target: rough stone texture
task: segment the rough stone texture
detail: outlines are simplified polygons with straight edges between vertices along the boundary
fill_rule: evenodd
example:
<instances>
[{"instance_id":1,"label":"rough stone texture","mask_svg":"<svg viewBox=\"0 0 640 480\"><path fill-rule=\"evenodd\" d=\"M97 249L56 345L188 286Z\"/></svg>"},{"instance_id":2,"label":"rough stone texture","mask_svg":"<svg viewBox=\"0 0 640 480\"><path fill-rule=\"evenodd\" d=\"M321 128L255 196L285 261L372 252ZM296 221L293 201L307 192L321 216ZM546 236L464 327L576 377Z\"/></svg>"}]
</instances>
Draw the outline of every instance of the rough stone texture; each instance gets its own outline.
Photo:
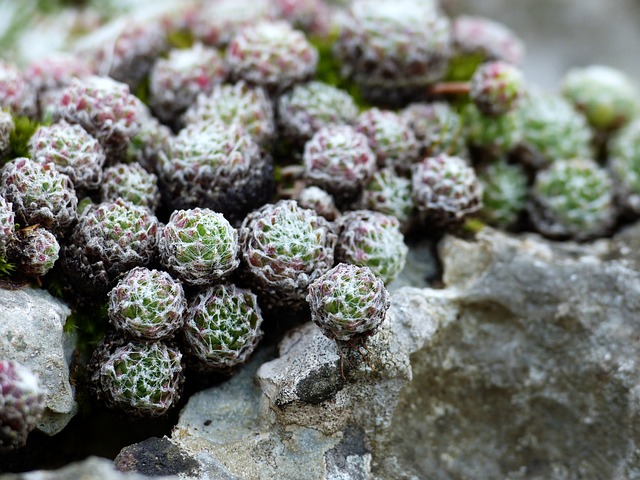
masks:
<instances>
[{"instance_id":1,"label":"rough stone texture","mask_svg":"<svg viewBox=\"0 0 640 480\"><path fill-rule=\"evenodd\" d=\"M640 479L640 391L639 382L640 272L631 268L620 249L629 236L593 244L553 243L534 235L514 237L486 229L473 241L447 237L441 244L445 286L444 290L404 288L394 292L389 317L379 332L368 340L372 370L352 352L341 359L338 347L310 323L290 332L280 344L278 357L268 361L268 353L263 353L225 385L195 394L185 409L171 439L200 461L202 478L249 479L460 479L469 478L540 479ZM341 363L347 379L342 379Z\"/></svg>"},{"instance_id":2,"label":"rough stone texture","mask_svg":"<svg viewBox=\"0 0 640 480\"><path fill-rule=\"evenodd\" d=\"M401 394L388 436L381 446L386 455L374 458L374 470L383 477L447 479L458 478L496 478L515 479L640 478L638 394L638 330L640 319L640 274L618 262L601 262L602 246L557 245L532 236L516 239L488 230L480 234L476 243L447 238L441 249L447 288L454 296L449 309L458 311L457 320L441 327L431 343L412 357L413 381Z\"/></svg>"},{"instance_id":3,"label":"rough stone texture","mask_svg":"<svg viewBox=\"0 0 640 480\"><path fill-rule=\"evenodd\" d=\"M37 429L49 435L54 435L62 430L76 413L77 407L74 397L74 391L69 381L69 367L75 346L75 337L63 331L63 327L71 311L66 305L42 289L24 287L16 290L0 289L0 358L15 360L29 367L39 377L41 384L47 388L46 408Z\"/></svg>"},{"instance_id":4,"label":"rough stone texture","mask_svg":"<svg viewBox=\"0 0 640 480\"><path fill-rule=\"evenodd\" d=\"M75 463L61 469L53 471L36 471L25 473L0 475L0 480L67 480L71 479L76 480L147 480L151 478L158 480L176 480L180 477L174 476L152 477L136 473L123 473L116 470L112 461L104 458L95 457L91 457L81 462Z\"/></svg>"},{"instance_id":5,"label":"rough stone texture","mask_svg":"<svg viewBox=\"0 0 640 480\"><path fill-rule=\"evenodd\" d=\"M124 448L114 460L116 469L123 472L136 472L149 476L172 475L198 476L198 462L186 454L166 437L161 438L153 437L142 442Z\"/></svg>"}]
</instances>

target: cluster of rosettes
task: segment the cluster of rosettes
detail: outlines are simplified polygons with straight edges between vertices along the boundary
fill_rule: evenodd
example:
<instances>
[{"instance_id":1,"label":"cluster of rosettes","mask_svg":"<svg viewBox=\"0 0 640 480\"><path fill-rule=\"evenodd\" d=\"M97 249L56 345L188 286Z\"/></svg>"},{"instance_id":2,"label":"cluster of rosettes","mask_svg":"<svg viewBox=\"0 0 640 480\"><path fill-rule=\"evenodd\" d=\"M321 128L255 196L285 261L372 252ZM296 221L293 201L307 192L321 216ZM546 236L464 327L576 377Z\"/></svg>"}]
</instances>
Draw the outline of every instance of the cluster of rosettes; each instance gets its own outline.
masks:
<instances>
[{"instance_id":1,"label":"cluster of rosettes","mask_svg":"<svg viewBox=\"0 0 640 480\"><path fill-rule=\"evenodd\" d=\"M440 225L454 225L461 222L469 215L479 210L482 206L482 187L473 169L461 158L442 154L435 157L429 157L414 165L412 175L412 194L415 206L418 211L429 219Z\"/></svg>"},{"instance_id":2,"label":"cluster of rosettes","mask_svg":"<svg viewBox=\"0 0 640 480\"><path fill-rule=\"evenodd\" d=\"M316 133L305 145L303 159L305 171L304 175L308 182L326 190L334 196L339 202L348 201L356 196L372 176L376 168L376 158L368 143L367 137L357 131L352 127L345 125L336 125L323 128Z\"/></svg>"},{"instance_id":3,"label":"cluster of rosettes","mask_svg":"<svg viewBox=\"0 0 640 480\"><path fill-rule=\"evenodd\" d=\"M400 230L399 221L394 217L378 212L363 210L346 212L337 222L338 238L335 254L336 261L355 265L368 267L387 284L391 283L398 275L404 267L408 250L404 242L404 237Z\"/></svg>"},{"instance_id":4,"label":"cluster of rosettes","mask_svg":"<svg viewBox=\"0 0 640 480\"><path fill-rule=\"evenodd\" d=\"M162 230L159 243L160 259L163 266L181 280L190 285L197 286L205 286L213 282L224 280L239 264L238 253L239 249L237 232L225 218L222 214L206 209L196 208L189 210L177 210L172 213L169 221Z\"/></svg>"},{"instance_id":5,"label":"cluster of rosettes","mask_svg":"<svg viewBox=\"0 0 640 480\"><path fill-rule=\"evenodd\" d=\"M401 230L405 231L409 229L411 225L413 213L413 205L411 185L411 180L402 176L396 174L393 169L388 168L384 168L377 171L373 176L371 180L364 188L362 195L361 203L364 209L371 210L395 217L400 224Z\"/></svg>"},{"instance_id":6,"label":"cluster of rosettes","mask_svg":"<svg viewBox=\"0 0 640 480\"><path fill-rule=\"evenodd\" d=\"M189 306L184 333L184 338L187 350L198 359L201 368L208 370L220 370L224 371L244 363L254 351L262 336L261 326L263 319L256 295L249 290L240 288L230 284L219 284L199 293Z\"/></svg>"},{"instance_id":7,"label":"cluster of rosettes","mask_svg":"<svg viewBox=\"0 0 640 480\"><path fill-rule=\"evenodd\" d=\"M135 267L127 273L109 293L108 297L109 301L108 313L110 321L123 335L132 339L155 341L171 338L184 324L184 316L187 304L185 295L182 285L171 277L168 273L143 267Z\"/></svg>"},{"instance_id":8,"label":"cluster of rosettes","mask_svg":"<svg viewBox=\"0 0 640 480\"><path fill-rule=\"evenodd\" d=\"M549 168L538 173L533 187L529 210L531 219L540 232L551 237L571 237L582 240L606 234L616 221L617 213L614 200L612 180L606 171L592 160L572 159L555 161Z\"/></svg>"},{"instance_id":9,"label":"cluster of rosettes","mask_svg":"<svg viewBox=\"0 0 640 480\"><path fill-rule=\"evenodd\" d=\"M173 49L166 58L161 58L156 61L150 73L149 84L150 103L156 116L164 122L175 122L195 101L199 94L207 95L211 93L215 85L223 82L226 77L226 68L222 58L216 49L206 47L198 43L188 49Z\"/></svg>"},{"instance_id":10,"label":"cluster of rosettes","mask_svg":"<svg viewBox=\"0 0 640 480\"><path fill-rule=\"evenodd\" d=\"M102 169L105 162L105 154L98 141L79 125L73 125L63 120L49 126L39 126L29 141L29 153L32 159L43 164L52 163L58 171L68 176L76 191L95 190L102 181Z\"/></svg>"},{"instance_id":11,"label":"cluster of rosettes","mask_svg":"<svg viewBox=\"0 0 640 480\"><path fill-rule=\"evenodd\" d=\"M140 118L139 101L131 94L127 85L106 77L90 76L82 79L75 79L58 97L55 115L72 123L81 125L84 129L97 139L107 152L112 152L116 155L126 148L130 140L140 130Z\"/></svg>"},{"instance_id":12,"label":"cluster of rosettes","mask_svg":"<svg viewBox=\"0 0 640 480\"><path fill-rule=\"evenodd\" d=\"M0 360L0 451L14 449L25 446L29 432L35 428L45 409L46 392L40 385L37 376L27 367L18 362L10 360Z\"/></svg>"},{"instance_id":13,"label":"cluster of rosettes","mask_svg":"<svg viewBox=\"0 0 640 480\"><path fill-rule=\"evenodd\" d=\"M468 145L480 151L487 152L492 157L498 157L516 148L522 142L523 132L521 113L521 108L496 117L484 115L474 103L469 103L464 108L463 113L464 129Z\"/></svg>"},{"instance_id":14,"label":"cluster of rosettes","mask_svg":"<svg viewBox=\"0 0 640 480\"><path fill-rule=\"evenodd\" d=\"M6 163L0 170L0 193L8 202L12 203L17 222L24 227L38 224L61 237L75 219L78 201L74 188L68 176L57 171L53 163L42 164L26 158L18 158Z\"/></svg>"},{"instance_id":15,"label":"cluster of rosettes","mask_svg":"<svg viewBox=\"0 0 640 480\"><path fill-rule=\"evenodd\" d=\"M141 107L141 112L142 122L141 127L137 134L131 139L126 154L126 161L130 163L138 163L146 170L151 173L155 173L159 160L160 152L165 152L169 149L170 140L173 136L171 130L166 126L162 124L145 108Z\"/></svg>"},{"instance_id":16,"label":"cluster of rosettes","mask_svg":"<svg viewBox=\"0 0 640 480\"><path fill-rule=\"evenodd\" d=\"M522 167L517 164L509 164L501 159L489 165L481 174L479 178L483 188L483 207L481 212L482 218L492 225L504 228L512 227L518 220L521 214L526 208L529 187L527 177Z\"/></svg>"},{"instance_id":17,"label":"cluster of rosettes","mask_svg":"<svg viewBox=\"0 0 640 480\"><path fill-rule=\"evenodd\" d=\"M136 266L148 266L153 258L157 243L159 223L157 219L147 208L138 206L121 199L114 201L88 205L78 217L78 223L63 249L63 264L68 275L78 289L90 296L100 296L107 293L122 275Z\"/></svg>"},{"instance_id":18,"label":"cluster of rosettes","mask_svg":"<svg viewBox=\"0 0 640 480\"><path fill-rule=\"evenodd\" d=\"M259 147L244 131L240 125L234 124L227 126L221 123L194 124L185 128L171 141L168 152L161 152L158 173L159 179L166 204L174 209L184 209L200 207L208 208L222 213L232 222L238 222L250 211L265 203L273 191L272 161L270 157L262 155Z\"/></svg>"},{"instance_id":19,"label":"cluster of rosettes","mask_svg":"<svg viewBox=\"0 0 640 480\"><path fill-rule=\"evenodd\" d=\"M302 189L295 198L299 206L305 209L311 209L328 220L332 221L339 217L340 213L335 204L334 198L326 191L316 186L309 186Z\"/></svg>"},{"instance_id":20,"label":"cluster of rosettes","mask_svg":"<svg viewBox=\"0 0 640 480\"><path fill-rule=\"evenodd\" d=\"M369 145L376 156L378 166L394 167L397 171L409 172L412 164L418 159L419 145L411 128L401 116L391 111L372 108L362 113L357 119L355 126L356 130L364 134L367 138Z\"/></svg>"},{"instance_id":21,"label":"cluster of rosettes","mask_svg":"<svg viewBox=\"0 0 640 480\"><path fill-rule=\"evenodd\" d=\"M157 183L157 179L156 175L147 171L138 163L130 163L128 164L120 163L104 169L102 182L100 186L100 200L103 202L112 201L120 198L139 206L143 206L155 211L159 204L160 200L160 192Z\"/></svg>"},{"instance_id":22,"label":"cluster of rosettes","mask_svg":"<svg viewBox=\"0 0 640 480\"><path fill-rule=\"evenodd\" d=\"M278 122L286 135L290 136L294 139L307 140L323 127L338 124L350 124L354 123L358 114L358 109L352 98L348 93L333 86L317 81L312 81L304 84L297 85L290 91L285 93L280 97L278 105Z\"/></svg>"},{"instance_id":23,"label":"cluster of rosettes","mask_svg":"<svg viewBox=\"0 0 640 480\"><path fill-rule=\"evenodd\" d=\"M351 5L340 32L340 36L335 46L336 53L341 62L344 75L351 78L361 86L366 97L392 104L394 95L402 95L402 89L422 88L444 77L451 54L451 22L439 12L435 1L401 0L356 0Z\"/></svg>"},{"instance_id":24,"label":"cluster of rosettes","mask_svg":"<svg viewBox=\"0 0 640 480\"><path fill-rule=\"evenodd\" d=\"M310 284L306 299L310 306L312 319L326 336L340 342L351 342L362 341L375 332L386 318L386 313L390 305L390 297L381 279L377 276L367 267L362 267L340 263Z\"/></svg>"},{"instance_id":25,"label":"cluster of rosettes","mask_svg":"<svg viewBox=\"0 0 640 480\"><path fill-rule=\"evenodd\" d=\"M331 21L331 12L324 0L273 0L277 18L282 18L291 24L295 28L299 29L310 35L322 37L329 33Z\"/></svg>"},{"instance_id":26,"label":"cluster of rosettes","mask_svg":"<svg viewBox=\"0 0 640 480\"><path fill-rule=\"evenodd\" d=\"M243 28L233 37L227 49L226 58L232 78L244 80L254 85L265 87L271 91L280 92L294 84L309 79L314 75L318 60L318 52L308 41L303 33L295 30L287 22L262 22Z\"/></svg>"},{"instance_id":27,"label":"cluster of rosettes","mask_svg":"<svg viewBox=\"0 0 640 480\"><path fill-rule=\"evenodd\" d=\"M577 158L591 158L590 144L592 136L585 117L576 111L570 103L562 97L551 95L532 96L524 100L518 112L522 122L522 137L521 144L527 152L527 162L537 167L559 160Z\"/></svg>"},{"instance_id":28,"label":"cluster of rosettes","mask_svg":"<svg viewBox=\"0 0 640 480\"><path fill-rule=\"evenodd\" d=\"M91 358L92 383L98 397L103 400L108 407L119 409L133 415L150 417L163 415L178 401L184 379L181 353L175 346L162 342L131 341L118 337L106 337Z\"/></svg>"},{"instance_id":29,"label":"cluster of rosettes","mask_svg":"<svg viewBox=\"0 0 640 480\"><path fill-rule=\"evenodd\" d=\"M260 145L268 145L274 137L275 131L275 123L273 111L270 101L262 88L252 88L242 80L232 85L217 85L209 96L200 95L192 107L188 109L183 118L184 122L188 125L207 123L221 123L228 126L239 125L251 136L254 141Z\"/></svg>"},{"instance_id":30,"label":"cluster of rosettes","mask_svg":"<svg viewBox=\"0 0 640 480\"><path fill-rule=\"evenodd\" d=\"M433 156L443 153L450 155L459 155L465 153L465 137L463 127L463 122L459 114L446 102L434 102L432 103L415 103L411 104L401 111L401 115L413 131L420 146L420 152L422 156Z\"/></svg>"},{"instance_id":31,"label":"cluster of rosettes","mask_svg":"<svg viewBox=\"0 0 640 480\"><path fill-rule=\"evenodd\" d=\"M241 253L245 272L248 280L258 293L263 294L264 305L297 308L303 303L309 284L333 266L335 249L337 237L328 221L313 210L303 209L294 200L282 200L274 204L268 204L247 215L240 229L240 237Z\"/></svg>"}]
</instances>

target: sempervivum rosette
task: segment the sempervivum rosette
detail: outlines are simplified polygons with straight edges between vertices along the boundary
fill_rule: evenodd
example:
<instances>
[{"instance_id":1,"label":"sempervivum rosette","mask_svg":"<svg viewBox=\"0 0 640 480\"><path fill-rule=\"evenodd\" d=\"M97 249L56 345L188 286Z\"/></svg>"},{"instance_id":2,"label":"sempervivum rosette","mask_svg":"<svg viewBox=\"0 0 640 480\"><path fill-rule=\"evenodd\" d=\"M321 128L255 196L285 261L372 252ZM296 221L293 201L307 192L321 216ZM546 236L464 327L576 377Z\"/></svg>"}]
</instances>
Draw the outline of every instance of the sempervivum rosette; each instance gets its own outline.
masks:
<instances>
[{"instance_id":1,"label":"sempervivum rosette","mask_svg":"<svg viewBox=\"0 0 640 480\"><path fill-rule=\"evenodd\" d=\"M246 134L241 126L234 124L229 126L219 123L212 124L193 124L182 130L171 142L168 152L160 154L160 162L158 175L164 200L172 209L186 209L198 207L208 208L224 214L231 222L238 222L250 211L265 203L271 196L274 186L272 171L272 162L270 157L262 154L257 144Z\"/></svg>"},{"instance_id":2,"label":"sempervivum rosette","mask_svg":"<svg viewBox=\"0 0 640 480\"><path fill-rule=\"evenodd\" d=\"M263 319L256 295L249 290L240 288L230 284L219 284L199 293L189 306L184 332L184 336L187 352L195 357L201 369L225 371L246 362L255 349L262 336L261 326Z\"/></svg>"},{"instance_id":3,"label":"sempervivum rosette","mask_svg":"<svg viewBox=\"0 0 640 480\"><path fill-rule=\"evenodd\" d=\"M294 84L304 81L312 77L315 73L318 60L318 52L307 40L303 33L293 29L287 22L263 22L248 26L239 31L232 39L227 50L226 59L232 77L244 80L252 84L262 86L272 91L280 92Z\"/></svg>"},{"instance_id":4,"label":"sempervivum rosette","mask_svg":"<svg viewBox=\"0 0 640 480\"><path fill-rule=\"evenodd\" d=\"M310 306L313 321L322 331L324 335L340 342L352 342L365 339L376 331L385 319L387 311L390 305L390 297L381 279L374 274L369 268L341 263L317 279L310 285L307 300Z\"/></svg>"},{"instance_id":5,"label":"sempervivum rosette","mask_svg":"<svg viewBox=\"0 0 640 480\"><path fill-rule=\"evenodd\" d=\"M247 279L268 305L275 306L297 308L303 304L307 289L310 283L329 269L334 263L334 250L337 238L330 223L314 211L300 208L294 200L282 200L275 204L268 204L246 216L240 231L241 254Z\"/></svg>"}]
</instances>

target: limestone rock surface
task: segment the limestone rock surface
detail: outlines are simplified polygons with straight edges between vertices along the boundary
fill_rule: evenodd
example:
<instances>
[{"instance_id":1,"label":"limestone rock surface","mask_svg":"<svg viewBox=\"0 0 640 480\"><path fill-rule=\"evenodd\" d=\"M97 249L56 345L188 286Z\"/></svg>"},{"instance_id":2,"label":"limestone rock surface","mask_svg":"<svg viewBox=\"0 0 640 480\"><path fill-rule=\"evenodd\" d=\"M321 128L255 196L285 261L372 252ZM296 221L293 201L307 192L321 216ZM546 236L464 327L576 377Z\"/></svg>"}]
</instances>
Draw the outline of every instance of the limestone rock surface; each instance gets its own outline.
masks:
<instances>
[{"instance_id":1,"label":"limestone rock surface","mask_svg":"<svg viewBox=\"0 0 640 480\"><path fill-rule=\"evenodd\" d=\"M75 336L62 330L71 311L68 306L42 289L24 287L16 290L0 288L0 358L15 360L29 367L39 378L41 384L47 389L46 406L43 417L36 428L49 435L53 435L61 431L76 413L77 407L69 377L69 368L75 346Z\"/></svg>"}]
</instances>

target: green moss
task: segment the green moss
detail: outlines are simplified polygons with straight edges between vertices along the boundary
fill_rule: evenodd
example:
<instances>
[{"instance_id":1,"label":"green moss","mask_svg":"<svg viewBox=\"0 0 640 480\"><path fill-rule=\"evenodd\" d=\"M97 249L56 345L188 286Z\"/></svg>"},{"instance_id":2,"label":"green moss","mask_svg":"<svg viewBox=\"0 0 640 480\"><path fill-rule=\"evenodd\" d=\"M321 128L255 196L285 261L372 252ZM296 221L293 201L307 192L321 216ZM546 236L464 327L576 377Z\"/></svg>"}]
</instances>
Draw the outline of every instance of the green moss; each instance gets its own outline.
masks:
<instances>
[{"instance_id":1,"label":"green moss","mask_svg":"<svg viewBox=\"0 0 640 480\"><path fill-rule=\"evenodd\" d=\"M476 54L456 55L450 61L448 71L445 77L445 81L469 81L479 65L485 61L486 59L485 55L477 53Z\"/></svg>"},{"instance_id":2,"label":"green moss","mask_svg":"<svg viewBox=\"0 0 640 480\"><path fill-rule=\"evenodd\" d=\"M15 271L16 267L16 265L10 262L6 259L1 256L0 257L0 277L9 277Z\"/></svg>"},{"instance_id":3,"label":"green moss","mask_svg":"<svg viewBox=\"0 0 640 480\"><path fill-rule=\"evenodd\" d=\"M108 316L108 303L106 299L100 304L96 305L90 309L86 307L74 310L67 320L64 326L64 331L69 333L74 331L77 335L77 349L83 354L89 354L93 351L105 334L108 328L109 323Z\"/></svg>"},{"instance_id":4,"label":"green moss","mask_svg":"<svg viewBox=\"0 0 640 480\"><path fill-rule=\"evenodd\" d=\"M195 43L195 39L193 33L185 30L174 30L168 33L167 38L170 47L178 49L187 49L192 47Z\"/></svg>"},{"instance_id":5,"label":"green moss","mask_svg":"<svg viewBox=\"0 0 640 480\"><path fill-rule=\"evenodd\" d=\"M11 154L8 159L19 157L29 157L29 149L28 145L29 141L36 130L42 123L31 119L25 116L14 116L13 119L15 127L14 128L10 135L10 140Z\"/></svg>"},{"instance_id":6,"label":"green moss","mask_svg":"<svg viewBox=\"0 0 640 480\"><path fill-rule=\"evenodd\" d=\"M469 218L464 224L462 228L463 231L472 234L476 234L483 230L487 226L484 222L476 218Z\"/></svg>"},{"instance_id":7,"label":"green moss","mask_svg":"<svg viewBox=\"0 0 640 480\"><path fill-rule=\"evenodd\" d=\"M359 87L353 82L342 76L340 72L341 66L339 61L333 54L333 46L338 36L338 32L335 32L326 37L310 37L309 41L318 51L319 57L316 74L316 80L326 83L346 91L350 94L358 107L362 110L370 109L371 105L365 101Z\"/></svg>"},{"instance_id":8,"label":"green moss","mask_svg":"<svg viewBox=\"0 0 640 480\"><path fill-rule=\"evenodd\" d=\"M146 105L149 106L150 86L150 82L149 77L147 74L140 83L135 89L133 93L136 97Z\"/></svg>"}]
</instances>

